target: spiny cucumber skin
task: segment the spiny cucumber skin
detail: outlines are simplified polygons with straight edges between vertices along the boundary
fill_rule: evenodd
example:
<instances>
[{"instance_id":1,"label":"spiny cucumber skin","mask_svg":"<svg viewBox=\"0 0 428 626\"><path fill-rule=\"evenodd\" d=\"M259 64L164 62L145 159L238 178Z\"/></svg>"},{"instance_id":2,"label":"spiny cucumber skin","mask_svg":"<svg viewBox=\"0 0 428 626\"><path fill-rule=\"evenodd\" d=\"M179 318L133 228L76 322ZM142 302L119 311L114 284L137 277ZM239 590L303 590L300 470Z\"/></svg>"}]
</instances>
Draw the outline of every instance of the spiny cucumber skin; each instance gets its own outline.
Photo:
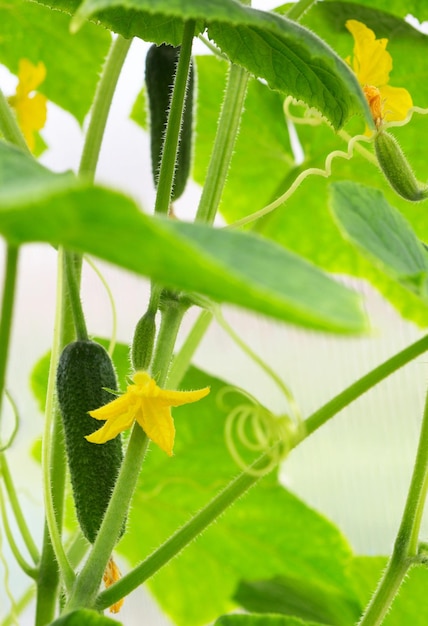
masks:
<instances>
[{"instance_id":1,"label":"spiny cucumber skin","mask_svg":"<svg viewBox=\"0 0 428 626\"><path fill-rule=\"evenodd\" d=\"M158 46L153 43L148 52L146 58L146 72L145 76L150 114L151 152L153 178L156 187L158 180L164 139L177 62L179 57L180 48L165 44ZM173 187L172 200L178 199L184 191L190 172L192 150L193 116L193 101L194 81L193 64L191 64L189 72L184 110Z\"/></svg>"},{"instance_id":2,"label":"spiny cucumber skin","mask_svg":"<svg viewBox=\"0 0 428 626\"><path fill-rule=\"evenodd\" d=\"M427 197L427 188L421 185L417 180L404 154L395 137L381 129L376 136L374 142L376 155L380 166L386 178L391 186L399 195L407 200L415 202L423 200Z\"/></svg>"},{"instance_id":3,"label":"spiny cucumber skin","mask_svg":"<svg viewBox=\"0 0 428 626\"><path fill-rule=\"evenodd\" d=\"M77 516L81 529L90 543L94 542L112 494L122 460L122 446L120 436L103 444L96 444L88 442L85 437L101 427L104 423L89 416L88 411L93 410L111 401L115 397L102 388L117 389L116 375L109 355L101 345L89 340L87 341L76 341L67 345L60 356L57 372L57 393L64 429L66 449Z\"/></svg>"}]
</instances>

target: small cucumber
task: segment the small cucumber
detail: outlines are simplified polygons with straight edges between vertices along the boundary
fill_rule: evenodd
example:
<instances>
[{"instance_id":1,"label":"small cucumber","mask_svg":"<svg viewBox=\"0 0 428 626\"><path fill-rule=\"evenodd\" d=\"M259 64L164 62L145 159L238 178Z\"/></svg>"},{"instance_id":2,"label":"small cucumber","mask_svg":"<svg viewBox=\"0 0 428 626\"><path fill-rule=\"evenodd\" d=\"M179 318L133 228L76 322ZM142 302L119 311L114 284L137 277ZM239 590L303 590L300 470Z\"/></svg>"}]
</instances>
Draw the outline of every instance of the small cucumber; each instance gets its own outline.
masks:
<instances>
[{"instance_id":1,"label":"small cucumber","mask_svg":"<svg viewBox=\"0 0 428 626\"><path fill-rule=\"evenodd\" d=\"M134 370L148 370L151 360L156 332L155 314L148 310L140 319L135 329L131 352L131 361Z\"/></svg>"},{"instance_id":2,"label":"small cucumber","mask_svg":"<svg viewBox=\"0 0 428 626\"><path fill-rule=\"evenodd\" d=\"M100 427L100 422L88 415L88 411L93 410L111 401L114 397L102 388L117 389L116 375L109 355L101 345L89 340L80 340L71 343L65 347L60 357L57 372L57 395L64 427L66 450L77 517L83 532L89 542L93 543L96 537L112 494L122 460L122 448L120 436L104 444L91 444L84 438Z\"/></svg>"},{"instance_id":3,"label":"small cucumber","mask_svg":"<svg viewBox=\"0 0 428 626\"><path fill-rule=\"evenodd\" d=\"M176 47L166 44L158 46L153 44L147 52L145 78L149 105L150 119L151 149L152 168L155 187L157 186L165 132L167 121L176 68L181 47ZM193 64L190 68L178 152L176 162L172 200L179 198L184 191L190 170L192 147L193 99L194 83Z\"/></svg>"},{"instance_id":4,"label":"small cucumber","mask_svg":"<svg viewBox=\"0 0 428 626\"><path fill-rule=\"evenodd\" d=\"M394 136L381 129L376 135L374 142L376 155L380 166L386 178L391 186L399 195L407 200L415 202L423 200L428 197L428 190L426 186L420 184L417 180L406 157Z\"/></svg>"}]
</instances>

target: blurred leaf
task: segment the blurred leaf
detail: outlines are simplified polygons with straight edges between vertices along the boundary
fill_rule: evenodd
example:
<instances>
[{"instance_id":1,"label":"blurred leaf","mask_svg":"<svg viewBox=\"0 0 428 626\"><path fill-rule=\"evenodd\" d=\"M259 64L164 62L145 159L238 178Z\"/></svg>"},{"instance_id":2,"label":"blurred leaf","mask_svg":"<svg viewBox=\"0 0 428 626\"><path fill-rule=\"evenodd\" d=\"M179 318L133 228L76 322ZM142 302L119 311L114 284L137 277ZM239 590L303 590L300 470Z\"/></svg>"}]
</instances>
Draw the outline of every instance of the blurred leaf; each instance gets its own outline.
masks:
<instances>
[{"instance_id":1,"label":"blurred leaf","mask_svg":"<svg viewBox=\"0 0 428 626\"><path fill-rule=\"evenodd\" d=\"M233 505L220 519L148 582L159 603L178 625L193 626L204 624L232 608L231 599L240 580L250 574L258 578L267 578L279 575L307 580L311 585L321 581L328 587L338 590L352 602L356 601L346 571L352 553L345 539L333 525L280 485L273 475L261 479L248 494ZM174 413L177 434L174 455L171 459L153 446L147 458L130 514L128 531L116 548L134 564L143 559L202 507L238 473L225 444L225 421L228 411L219 405L219 394L226 384L192 367L182 384L182 389L194 389L210 385L211 393L203 402L177 409Z\"/></svg>"},{"instance_id":2,"label":"blurred leaf","mask_svg":"<svg viewBox=\"0 0 428 626\"><path fill-rule=\"evenodd\" d=\"M350 181L336 182L331 187L331 205L344 237L361 250L369 260L375 263L383 270L408 288L413 290L422 297L426 297L426 280L428 273L428 256L426 251L410 226L401 213L389 204L380 191Z\"/></svg>"},{"instance_id":3,"label":"blurred leaf","mask_svg":"<svg viewBox=\"0 0 428 626\"><path fill-rule=\"evenodd\" d=\"M51 626L117 626L122 623L107 617L95 611L84 609L79 609L67 614L51 623Z\"/></svg>"},{"instance_id":4,"label":"blurred leaf","mask_svg":"<svg viewBox=\"0 0 428 626\"><path fill-rule=\"evenodd\" d=\"M425 0L376 0L375 4L377 9L393 14L398 17L404 18L410 14L415 17L421 22L428 19L428 7ZM373 0L348 0L348 4L364 5L372 8L374 3ZM338 3L334 1L331 3L335 5ZM330 2L330 0L323 0L326 2Z\"/></svg>"},{"instance_id":5,"label":"blurred leaf","mask_svg":"<svg viewBox=\"0 0 428 626\"><path fill-rule=\"evenodd\" d=\"M138 94L133 106L130 114L130 118L135 122L142 128L147 131L148 129L148 119L147 108L146 93L144 87Z\"/></svg>"},{"instance_id":6,"label":"blurred leaf","mask_svg":"<svg viewBox=\"0 0 428 626\"><path fill-rule=\"evenodd\" d=\"M257 615L228 615L220 617L215 623L214 626L322 626L320 623L310 622L295 618L276 615Z\"/></svg>"},{"instance_id":7,"label":"blurred leaf","mask_svg":"<svg viewBox=\"0 0 428 626\"><path fill-rule=\"evenodd\" d=\"M247 580L241 581L234 596L234 600L249 612L260 613L272 613L283 614L334 626L349 626L356 623L362 612L362 607L355 600L339 590L324 584L322 579L313 582L295 577L280 576L267 580Z\"/></svg>"},{"instance_id":8,"label":"blurred leaf","mask_svg":"<svg viewBox=\"0 0 428 626\"><path fill-rule=\"evenodd\" d=\"M71 175L55 175L7 144L0 144L0 231L10 243L19 244L32 241L43 241L81 252L87 252L127 269L153 278L165 286L201 293L221 302L229 302L304 326L339 332L364 332L367 328L359 297L303 260L260 237L157 217L149 217L141 213L133 201L121 194L79 183Z\"/></svg>"},{"instance_id":9,"label":"blurred leaf","mask_svg":"<svg viewBox=\"0 0 428 626\"><path fill-rule=\"evenodd\" d=\"M49 10L35 3L22 0L14 0L13 2L3 3L0 8L1 37L0 62L7 66L11 72L17 75L19 59L26 58L35 64L42 60L47 69L46 79L38 88L48 99L72 114L82 123L92 103L101 68L111 42L111 35L103 29L90 24L86 25L78 34L72 35L69 29L70 18L62 13Z\"/></svg>"}]
</instances>

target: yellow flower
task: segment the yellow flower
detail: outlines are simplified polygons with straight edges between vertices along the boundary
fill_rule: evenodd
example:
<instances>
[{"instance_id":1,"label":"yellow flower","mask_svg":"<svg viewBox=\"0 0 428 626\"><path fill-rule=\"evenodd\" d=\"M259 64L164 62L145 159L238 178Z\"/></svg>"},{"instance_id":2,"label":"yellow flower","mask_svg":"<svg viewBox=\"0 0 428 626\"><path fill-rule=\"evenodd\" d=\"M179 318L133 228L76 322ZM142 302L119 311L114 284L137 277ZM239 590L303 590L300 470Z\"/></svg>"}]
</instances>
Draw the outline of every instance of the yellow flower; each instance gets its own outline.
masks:
<instances>
[{"instance_id":1,"label":"yellow flower","mask_svg":"<svg viewBox=\"0 0 428 626\"><path fill-rule=\"evenodd\" d=\"M46 66L41 62L34 66L27 58L19 60L18 81L15 95L8 98L9 103L15 110L18 122L29 148L33 153L35 146L35 138L34 133L42 129L46 123L47 111L47 98L41 94L31 94L45 79L46 75Z\"/></svg>"},{"instance_id":2,"label":"yellow flower","mask_svg":"<svg viewBox=\"0 0 428 626\"><path fill-rule=\"evenodd\" d=\"M362 23L356 20L347 20L346 26L353 36L355 42L354 46L352 64L350 58L346 59L353 69L368 101L376 127L380 127L384 121L399 121L405 119L409 110L413 105L412 98L406 89L389 86L389 75L393 67L392 57L386 49L388 38L376 39L374 32Z\"/></svg>"},{"instance_id":3,"label":"yellow flower","mask_svg":"<svg viewBox=\"0 0 428 626\"><path fill-rule=\"evenodd\" d=\"M110 558L105 571L103 575L103 581L107 589L121 578L121 573L112 556ZM124 599L122 598L117 602L112 605L109 609L111 613L118 613L122 607L124 603Z\"/></svg>"},{"instance_id":4,"label":"yellow flower","mask_svg":"<svg viewBox=\"0 0 428 626\"><path fill-rule=\"evenodd\" d=\"M85 438L90 442L100 444L114 438L122 431L130 428L136 420L148 436L163 450L171 457L173 448L175 433L175 429L170 407L175 407L194 402L206 396L211 391L209 387L195 391L171 391L161 389L146 371L138 371L133 376L133 384L128 386L126 392L108 404L88 413L94 418L107 421L103 427Z\"/></svg>"}]
</instances>

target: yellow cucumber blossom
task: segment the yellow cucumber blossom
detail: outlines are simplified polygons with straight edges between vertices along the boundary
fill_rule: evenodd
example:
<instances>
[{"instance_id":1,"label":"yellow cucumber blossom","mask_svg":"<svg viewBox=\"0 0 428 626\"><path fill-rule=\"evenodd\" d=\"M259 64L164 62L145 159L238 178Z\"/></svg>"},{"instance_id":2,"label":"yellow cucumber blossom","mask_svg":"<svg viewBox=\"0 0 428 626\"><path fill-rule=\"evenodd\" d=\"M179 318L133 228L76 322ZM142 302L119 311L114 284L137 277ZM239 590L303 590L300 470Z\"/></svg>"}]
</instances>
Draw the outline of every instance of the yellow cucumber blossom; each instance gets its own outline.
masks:
<instances>
[{"instance_id":1,"label":"yellow cucumber blossom","mask_svg":"<svg viewBox=\"0 0 428 626\"><path fill-rule=\"evenodd\" d=\"M121 578L121 573L112 556L110 558L105 571L103 575L103 581L107 589ZM118 613L122 607L124 603L124 599L122 598L117 602L111 605L109 609L111 613Z\"/></svg>"},{"instance_id":2,"label":"yellow cucumber blossom","mask_svg":"<svg viewBox=\"0 0 428 626\"><path fill-rule=\"evenodd\" d=\"M9 103L16 113L17 119L30 151L33 152L35 147L35 133L43 128L46 122L47 112L47 99L44 95L37 93L33 93L40 84L45 80L46 74L46 66L41 62L34 66L28 59L22 59L19 61L18 82L15 95L8 97Z\"/></svg>"},{"instance_id":3,"label":"yellow cucumber blossom","mask_svg":"<svg viewBox=\"0 0 428 626\"><path fill-rule=\"evenodd\" d=\"M90 442L100 444L111 440L121 432L131 427L136 420L146 434L163 450L171 457L173 448L175 433L174 422L171 413L171 408L194 402L206 396L210 391L209 387L194 391L173 391L161 389L146 371L137 371L132 378L134 384L128 386L126 392L111 402L89 413L93 418L107 422L100 429L85 438Z\"/></svg>"},{"instance_id":4,"label":"yellow cucumber blossom","mask_svg":"<svg viewBox=\"0 0 428 626\"><path fill-rule=\"evenodd\" d=\"M408 91L403 88L392 87L388 83L393 64L392 57L386 49L388 38L376 39L375 33L364 24L356 20L350 20L346 21L346 27L355 39L352 62L350 56L346 60L353 69L368 101L374 122L378 129L384 121L399 121L405 119L409 110L413 105L412 99Z\"/></svg>"}]
</instances>

